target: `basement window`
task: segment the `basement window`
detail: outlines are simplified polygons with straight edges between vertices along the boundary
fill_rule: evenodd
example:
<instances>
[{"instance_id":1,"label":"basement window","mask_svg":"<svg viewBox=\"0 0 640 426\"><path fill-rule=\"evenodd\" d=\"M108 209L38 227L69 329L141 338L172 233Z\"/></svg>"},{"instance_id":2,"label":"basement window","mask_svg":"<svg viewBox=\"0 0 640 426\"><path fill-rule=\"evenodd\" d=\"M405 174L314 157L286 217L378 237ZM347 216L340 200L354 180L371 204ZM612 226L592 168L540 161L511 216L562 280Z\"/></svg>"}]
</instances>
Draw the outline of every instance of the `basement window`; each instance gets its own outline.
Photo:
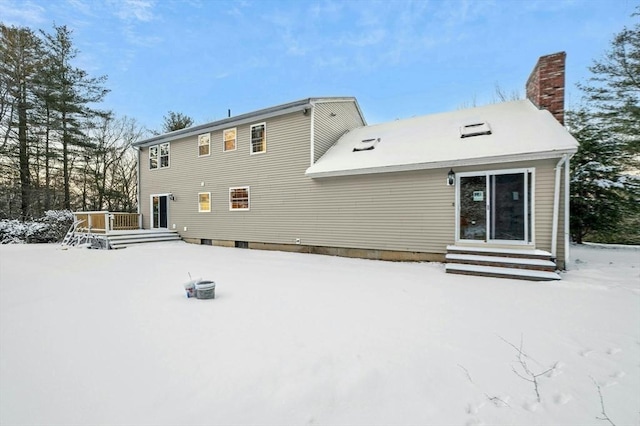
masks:
<instances>
[{"instance_id":1,"label":"basement window","mask_svg":"<svg viewBox=\"0 0 640 426\"><path fill-rule=\"evenodd\" d=\"M352 152L366 151L375 149L375 147L380 140L380 138L369 138L371 139L366 139L362 140L355 145Z\"/></svg>"},{"instance_id":2,"label":"basement window","mask_svg":"<svg viewBox=\"0 0 640 426\"><path fill-rule=\"evenodd\" d=\"M489 123L485 122L479 122L463 126L460 128L461 138L465 138L470 137L484 135L491 135L492 131Z\"/></svg>"}]
</instances>

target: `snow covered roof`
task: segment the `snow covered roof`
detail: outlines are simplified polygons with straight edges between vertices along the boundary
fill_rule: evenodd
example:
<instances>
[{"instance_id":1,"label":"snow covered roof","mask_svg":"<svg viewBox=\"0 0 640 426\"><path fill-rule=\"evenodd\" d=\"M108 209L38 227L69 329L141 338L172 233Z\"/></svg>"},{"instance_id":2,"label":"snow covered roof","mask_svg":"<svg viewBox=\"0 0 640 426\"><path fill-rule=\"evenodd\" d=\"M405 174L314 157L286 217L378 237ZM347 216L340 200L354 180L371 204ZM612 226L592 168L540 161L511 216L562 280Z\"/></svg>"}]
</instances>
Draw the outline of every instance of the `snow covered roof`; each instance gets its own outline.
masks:
<instances>
[{"instance_id":1,"label":"snow covered roof","mask_svg":"<svg viewBox=\"0 0 640 426\"><path fill-rule=\"evenodd\" d=\"M539 110L527 99L438 114L423 116L356 128L345 134L314 164L307 169L306 175L312 177L324 177L415 170L557 157L576 152L578 143L558 121L547 110ZM376 144L370 149L357 149L372 139Z\"/></svg>"}]
</instances>

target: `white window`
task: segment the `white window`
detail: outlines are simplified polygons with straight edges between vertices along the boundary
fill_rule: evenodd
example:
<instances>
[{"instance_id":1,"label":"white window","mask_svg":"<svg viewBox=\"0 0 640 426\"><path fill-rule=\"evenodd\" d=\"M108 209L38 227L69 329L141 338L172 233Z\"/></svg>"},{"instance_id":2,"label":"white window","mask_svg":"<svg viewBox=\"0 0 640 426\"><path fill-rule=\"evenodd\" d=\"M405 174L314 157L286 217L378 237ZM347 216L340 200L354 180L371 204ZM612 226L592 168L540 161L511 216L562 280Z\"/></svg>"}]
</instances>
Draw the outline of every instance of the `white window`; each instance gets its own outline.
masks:
<instances>
[{"instance_id":1,"label":"white window","mask_svg":"<svg viewBox=\"0 0 640 426\"><path fill-rule=\"evenodd\" d=\"M205 156L209 156L210 154L210 133L205 133L207 134L202 134L198 136L198 156L200 157Z\"/></svg>"},{"instance_id":2,"label":"white window","mask_svg":"<svg viewBox=\"0 0 640 426\"><path fill-rule=\"evenodd\" d=\"M152 169L165 168L169 167L169 151L170 153L169 143L163 143L163 144L151 146L149 148L149 168Z\"/></svg>"},{"instance_id":3,"label":"white window","mask_svg":"<svg viewBox=\"0 0 640 426\"><path fill-rule=\"evenodd\" d=\"M229 189L229 210L249 210L250 206L250 187L246 186L247 187L237 187Z\"/></svg>"},{"instance_id":4,"label":"white window","mask_svg":"<svg viewBox=\"0 0 640 426\"><path fill-rule=\"evenodd\" d=\"M211 202L210 198L211 196L210 192L201 192L203 193L198 193L198 211L201 212L210 212L211 210Z\"/></svg>"},{"instance_id":5,"label":"white window","mask_svg":"<svg viewBox=\"0 0 640 426\"><path fill-rule=\"evenodd\" d=\"M228 151L232 151L236 150L237 129L235 127L231 129L227 129L223 131L223 150L224 152Z\"/></svg>"},{"instance_id":6,"label":"white window","mask_svg":"<svg viewBox=\"0 0 640 426\"><path fill-rule=\"evenodd\" d=\"M259 123L251 126L250 130L251 138L251 154L262 153L266 152L266 123Z\"/></svg>"}]
</instances>

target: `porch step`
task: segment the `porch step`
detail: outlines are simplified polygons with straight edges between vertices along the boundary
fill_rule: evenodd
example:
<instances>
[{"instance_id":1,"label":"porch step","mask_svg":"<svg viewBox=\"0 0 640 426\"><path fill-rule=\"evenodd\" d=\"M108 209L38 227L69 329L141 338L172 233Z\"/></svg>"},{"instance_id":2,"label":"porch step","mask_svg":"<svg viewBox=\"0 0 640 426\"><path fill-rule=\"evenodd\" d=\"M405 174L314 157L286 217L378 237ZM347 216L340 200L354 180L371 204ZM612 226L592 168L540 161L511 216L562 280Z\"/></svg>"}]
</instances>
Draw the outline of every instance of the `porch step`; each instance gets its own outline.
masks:
<instances>
[{"instance_id":1,"label":"porch step","mask_svg":"<svg viewBox=\"0 0 640 426\"><path fill-rule=\"evenodd\" d=\"M109 242L109 244L112 249L124 248L132 244L136 244L169 241L178 241L182 239L177 232L172 230L137 230L129 232L120 231L120 232L106 235Z\"/></svg>"},{"instance_id":2,"label":"porch step","mask_svg":"<svg viewBox=\"0 0 640 426\"><path fill-rule=\"evenodd\" d=\"M447 262L463 264L504 267L508 267L522 269L540 270L554 272L556 269L556 264L550 260L538 258L512 257L505 257L497 255L493 256L481 255L448 253L446 257Z\"/></svg>"},{"instance_id":3,"label":"porch step","mask_svg":"<svg viewBox=\"0 0 640 426\"><path fill-rule=\"evenodd\" d=\"M446 273L483 276L541 281L558 280L562 278L555 272L557 268L550 253L542 250L483 247L447 246L446 262Z\"/></svg>"},{"instance_id":4,"label":"porch step","mask_svg":"<svg viewBox=\"0 0 640 426\"><path fill-rule=\"evenodd\" d=\"M448 263L445 267L447 273L502 278L509 278L536 281L547 281L560 280L561 278L559 274L555 272L544 271L515 268L463 264Z\"/></svg>"},{"instance_id":5,"label":"porch step","mask_svg":"<svg viewBox=\"0 0 640 426\"><path fill-rule=\"evenodd\" d=\"M518 257L529 258L552 259L552 253L543 250L535 249L498 248L488 247L473 247L449 245L447 248L447 253L470 254L483 254L489 256L501 256Z\"/></svg>"}]
</instances>

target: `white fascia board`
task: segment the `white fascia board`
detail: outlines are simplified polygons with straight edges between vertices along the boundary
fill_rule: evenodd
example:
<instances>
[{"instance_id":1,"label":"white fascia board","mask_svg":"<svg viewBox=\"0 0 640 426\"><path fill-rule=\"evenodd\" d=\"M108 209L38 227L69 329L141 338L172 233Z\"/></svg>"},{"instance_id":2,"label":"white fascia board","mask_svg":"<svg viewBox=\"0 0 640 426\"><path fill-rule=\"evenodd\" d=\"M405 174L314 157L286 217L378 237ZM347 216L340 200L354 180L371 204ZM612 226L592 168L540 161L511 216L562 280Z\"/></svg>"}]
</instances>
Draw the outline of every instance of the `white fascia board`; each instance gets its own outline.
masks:
<instances>
[{"instance_id":1,"label":"white fascia board","mask_svg":"<svg viewBox=\"0 0 640 426\"><path fill-rule=\"evenodd\" d=\"M345 97L343 98L312 98L310 103L313 105L316 104L321 103L344 102L350 102L354 103L357 111L363 123L363 127L368 125L357 100L355 97Z\"/></svg>"},{"instance_id":2,"label":"white fascia board","mask_svg":"<svg viewBox=\"0 0 640 426\"><path fill-rule=\"evenodd\" d=\"M240 116L237 119L231 118L226 119L206 125L194 127L191 131L180 132L179 134L173 134L169 133L163 136L152 138L134 145L138 147L145 147L198 135L204 133L236 127L245 124L261 122L269 118L275 117L303 110L311 107L311 103L307 102L308 103L292 106L287 108L266 112L262 114L251 115L246 117Z\"/></svg>"},{"instance_id":3,"label":"white fascia board","mask_svg":"<svg viewBox=\"0 0 640 426\"><path fill-rule=\"evenodd\" d=\"M436 169L441 168L471 166L523 161L541 160L561 157L562 155L575 153L576 149L551 151L537 153L517 154L468 159L443 161L424 163L418 163L351 169L320 171L319 172L309 171L313 166L308 169L305 173L306 176L313 178L333 177L384 173Z\"/></svg>"}]
</instances>

